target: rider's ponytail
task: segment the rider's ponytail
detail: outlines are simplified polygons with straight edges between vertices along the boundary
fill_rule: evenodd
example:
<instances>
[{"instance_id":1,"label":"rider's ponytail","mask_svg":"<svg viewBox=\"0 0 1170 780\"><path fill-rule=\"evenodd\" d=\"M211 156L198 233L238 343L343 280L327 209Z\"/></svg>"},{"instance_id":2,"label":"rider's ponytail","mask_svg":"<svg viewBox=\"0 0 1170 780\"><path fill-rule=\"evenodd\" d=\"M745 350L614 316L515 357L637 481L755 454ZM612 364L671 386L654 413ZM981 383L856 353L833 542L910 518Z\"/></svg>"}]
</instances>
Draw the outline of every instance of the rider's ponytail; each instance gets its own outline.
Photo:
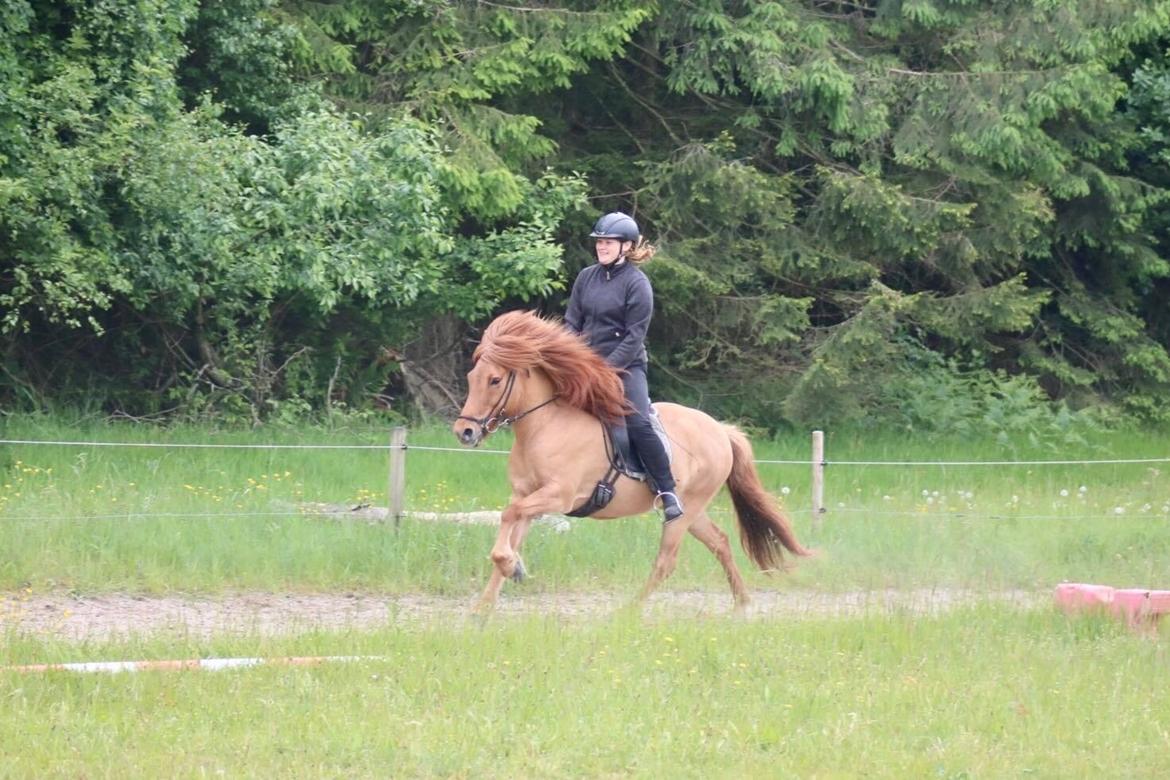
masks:
<instances>
[{"instance_id":1,"label":"rider's ponytail","mask_svg":"<svg viewBox=\"0 0 1170 780\"><path fill-rule=\"evenodd\" d=\"M646 241L643 236L639 236L638 240L633 248L626 253L625 258L636 265L640 265L648 261L653 257L657 250L655 246Z\"/></svg>"}]
</instances>

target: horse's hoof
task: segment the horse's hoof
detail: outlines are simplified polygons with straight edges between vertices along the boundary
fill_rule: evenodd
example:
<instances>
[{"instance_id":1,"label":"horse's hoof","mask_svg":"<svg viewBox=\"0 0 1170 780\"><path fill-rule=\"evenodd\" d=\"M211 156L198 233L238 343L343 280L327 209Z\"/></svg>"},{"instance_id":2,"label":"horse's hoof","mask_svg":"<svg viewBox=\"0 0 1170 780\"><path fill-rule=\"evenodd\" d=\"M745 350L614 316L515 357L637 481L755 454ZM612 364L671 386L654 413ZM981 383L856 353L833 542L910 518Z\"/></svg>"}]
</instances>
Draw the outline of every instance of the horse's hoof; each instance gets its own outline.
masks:
<instances>
[{"instance_id":1,"label":"horse's hoof","mask_svg":"<svg viewBox=\"0 0 1170 780\"><path fill-rule=\"evenodd\" d=\"M517 558L514 570L511 576L512 581L518 584L523 583L527 576L525 568L521 558Z\"/></svg>"}]
</instances>

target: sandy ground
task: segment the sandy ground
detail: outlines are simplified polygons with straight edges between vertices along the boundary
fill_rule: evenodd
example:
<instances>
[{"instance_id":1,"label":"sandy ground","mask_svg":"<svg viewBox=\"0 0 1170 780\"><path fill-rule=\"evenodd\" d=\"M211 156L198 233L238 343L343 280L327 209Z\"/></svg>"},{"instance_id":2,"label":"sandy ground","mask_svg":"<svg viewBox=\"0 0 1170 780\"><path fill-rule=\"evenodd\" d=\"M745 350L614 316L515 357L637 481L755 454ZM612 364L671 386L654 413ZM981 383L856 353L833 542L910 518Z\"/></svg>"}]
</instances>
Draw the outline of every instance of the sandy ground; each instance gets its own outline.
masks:
<instances>
[{"instance_id":1,"label":"sandy ground","mask_svg":"<svg viewBox=\"0 0 1170 780\"><path fill-rule=\"evenodd\" d=\"M470 619L474 597L364 593L279 593L249 592L209 596L110 594L87 596L0 591L0 634L8 632L72 641L158 636L207 637L228 634L276 636L318 631L367 630L438 623L457 624ZM766 591L754 593L747 619L772 620L898 612L913 614L934 614L987 601L1031 609L1049 603L1050 595L1016 590L991 594L934 588L930 590L845 592L832 594L796 591ZM496 613L500 616L553 615L573 620L607 615L627 604L633 593L526 594L516 589L502 598ZM667 617L700 617L730 614L732 601L725 591L667 591L656 594L645 607L646 614Z\"/></svg>"}]
</instances>

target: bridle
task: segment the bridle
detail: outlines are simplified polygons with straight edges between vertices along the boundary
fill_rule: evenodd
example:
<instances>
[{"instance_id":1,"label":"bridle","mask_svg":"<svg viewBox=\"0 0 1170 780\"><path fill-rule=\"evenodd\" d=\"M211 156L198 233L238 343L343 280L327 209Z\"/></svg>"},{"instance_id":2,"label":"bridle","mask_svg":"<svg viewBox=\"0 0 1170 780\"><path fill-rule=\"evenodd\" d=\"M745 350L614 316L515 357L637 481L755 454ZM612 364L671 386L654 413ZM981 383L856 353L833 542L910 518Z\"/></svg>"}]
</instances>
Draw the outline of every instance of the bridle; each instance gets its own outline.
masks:
<instances>
[{"instance_id":1,"label":"bridle","mask_svg":"<svg viewBox=\"0 0 1170 780\"><path fill-rule=\"evenodd\" d=\"M516 379L516 370L510 370L501 395L493 405L485 417L479 418L459 414L457 418L474 422L484 431L484 437L494 432L500 428L510 426L532 413L556 400L557 395L555 394L546 400L528 409L513 416L501 417L513 391Z\"/></svg>"}]
</instances>

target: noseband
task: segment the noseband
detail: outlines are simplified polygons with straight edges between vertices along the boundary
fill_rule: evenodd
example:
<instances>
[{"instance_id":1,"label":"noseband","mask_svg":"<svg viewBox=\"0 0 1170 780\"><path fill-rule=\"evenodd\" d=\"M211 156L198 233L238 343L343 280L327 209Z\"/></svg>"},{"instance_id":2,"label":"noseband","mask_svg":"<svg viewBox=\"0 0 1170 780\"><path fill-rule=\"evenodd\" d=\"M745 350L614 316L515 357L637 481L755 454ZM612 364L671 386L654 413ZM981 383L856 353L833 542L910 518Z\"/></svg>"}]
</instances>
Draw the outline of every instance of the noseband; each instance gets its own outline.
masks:
<instances>
[{"instance_id":1,"label":"noseband","mask_svg":"<svg viewBox=\"0 0 1170 780\"><path fill-rule=\"evenodd\" d=\"M509 426L535 411L553 402L557 398L556 394L537 405L516 415L501 417L513 391L516 379L516 370L511 370L508 375L503 392L484 418L477 418L464 415L460 415L456 418L471 421L479 425L484 432L485 437L500 428Z\"/></svg>"}]
</instances>

